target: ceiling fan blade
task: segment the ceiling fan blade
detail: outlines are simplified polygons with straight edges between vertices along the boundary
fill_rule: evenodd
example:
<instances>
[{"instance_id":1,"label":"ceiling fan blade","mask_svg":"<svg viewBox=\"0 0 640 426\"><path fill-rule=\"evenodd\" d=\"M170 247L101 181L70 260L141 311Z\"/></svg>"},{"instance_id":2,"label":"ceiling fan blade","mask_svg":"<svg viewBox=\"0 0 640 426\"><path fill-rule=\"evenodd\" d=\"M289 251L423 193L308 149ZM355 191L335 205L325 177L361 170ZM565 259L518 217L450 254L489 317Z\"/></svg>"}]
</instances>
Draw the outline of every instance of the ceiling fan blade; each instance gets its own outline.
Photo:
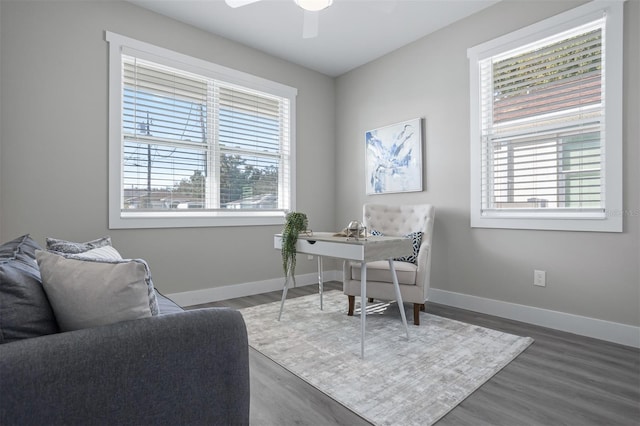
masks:
<instances>
[{"instance_id":1,"label":"ceiling fan blade","mask_svg":"<svg viewBox=\"0 0 640 426\"><path fill-rule=\"evenodd\" d=\"M235 8L243 6L257 2L262 0L225 0L225 3L230 7Z\"/></svg>"},{"instance_id":2,"label":"ceiling fan blade","mask_svg":"<svg viewBox=\"0 0 640 426\"><path fill-rule=\"evenodd\" d=\"M319 24L319 13L305 10L304 12L303 25L303 38L307 39L310 38L314 38L318 36Z\"/></svg>"}]
</instances>

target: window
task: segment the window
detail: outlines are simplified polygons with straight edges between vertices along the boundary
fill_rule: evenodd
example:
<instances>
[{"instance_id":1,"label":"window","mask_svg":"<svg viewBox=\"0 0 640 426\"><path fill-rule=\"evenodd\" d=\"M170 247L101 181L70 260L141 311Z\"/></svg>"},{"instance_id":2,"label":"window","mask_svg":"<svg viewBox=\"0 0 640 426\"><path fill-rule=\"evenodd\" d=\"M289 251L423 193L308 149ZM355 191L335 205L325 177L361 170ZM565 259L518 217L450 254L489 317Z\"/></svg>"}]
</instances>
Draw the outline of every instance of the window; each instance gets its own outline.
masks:
<instances>
[{"instance_id":1,"label":"window","mask_svg":"<svg viewBox=\"0 0 640 426\"><path fill-rule=\"evenodd\" d=\"M609 2L593 2L518 31L469 49L471 89L471 227L574 230L622 232L622 1Z\"/></svg>"},{"instance_id":2,"label":"window","mask_svg":"<svg viewBox=\"0 0 640 426\"><path fill-rule=\"evenodd\" d=\"M294 135L293 124L296 90L292 88L108 32L107 37L110 47L110 188L109 192L110 228L128 228L281 224L286 211L294 209Z\"/></svg>"}]
</instances>

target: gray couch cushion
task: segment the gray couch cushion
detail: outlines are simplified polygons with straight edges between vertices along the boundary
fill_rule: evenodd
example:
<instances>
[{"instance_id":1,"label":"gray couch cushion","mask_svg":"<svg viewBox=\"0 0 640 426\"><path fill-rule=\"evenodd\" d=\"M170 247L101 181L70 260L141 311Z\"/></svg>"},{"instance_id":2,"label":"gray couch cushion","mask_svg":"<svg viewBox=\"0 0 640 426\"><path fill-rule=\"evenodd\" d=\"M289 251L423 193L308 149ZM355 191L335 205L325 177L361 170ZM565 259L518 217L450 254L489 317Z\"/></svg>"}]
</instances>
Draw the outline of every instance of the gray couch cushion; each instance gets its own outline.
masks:
<instances>
[{"instance_id":1,"label":"gray couch cushion","mask_svg":"<svg viewBox=\"0 0 640 426\"><path fill-rule=\"evenodd\" d=\"M124 260L118 251L112 246L112 242L110 236L106 236L94 240L82 243L52 238L46 238L48 251L67 258L83 260L90 260L98 262L121 263L130 261L141 263L145 269L145 281L148 287L149 306L151 311L151 314L155 316L159 313L158 303L156 298L156 294L148 264L143 259L128 259Z\"/></svg>"},{"instance_id":2,"label":"gray couch cushion","mask_svg":"<svg viewBox=\"0 0 640 426\"><path fill-rule=\"evenodd\" d=\"M36 255L45 291L50 301L60 328L65 331L81 329L152 316L150 292L154 295L153 301L155 304L153 314L158 314L157 303L154 290L149 284L150 280L147 264L140 259L128 260L84 260L67 258L50 252L39 250Z\"/></svg>"},{"instance_id":3,"label":"gray couch cushion","mask_svg":"<svg viewBox=\"0 0 640 426\"><path fill-rule=\"evenodd\" d=\"M158 316L20 341L0 346L0 358L2 365L0 372L0 425L62 425L103 426L201 425L212 426L249 425L250 387L247 336L241 313L227 308L190 310L179 314Z\"/></svg>"},{"instance_id":4,"label":"gray couch cushion","mask_svg":"<svg viewBox=\"0 0 640 426\"><path fill-rule=\"evenodd\" d=\"M28 234L0 245L0 343L5 343L17 340L57 333L59 329L51 307L42 286L40 274L35 259L35 251L41 248Z\"/></svg>"}]
</instances>

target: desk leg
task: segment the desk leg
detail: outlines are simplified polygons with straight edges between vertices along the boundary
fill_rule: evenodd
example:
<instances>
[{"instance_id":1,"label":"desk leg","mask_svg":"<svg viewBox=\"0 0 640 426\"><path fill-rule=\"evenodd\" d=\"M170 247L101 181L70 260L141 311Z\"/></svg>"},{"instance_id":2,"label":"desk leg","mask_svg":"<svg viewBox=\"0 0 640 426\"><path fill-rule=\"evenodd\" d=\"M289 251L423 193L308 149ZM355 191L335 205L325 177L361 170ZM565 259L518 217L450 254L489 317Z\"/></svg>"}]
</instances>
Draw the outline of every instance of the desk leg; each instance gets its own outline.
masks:
<instances>
[{"instance_id":1,"label":"desk leg","mask_svg":"<svg viewBox=\"0 0 640 426\"><path fill-rule=\"evenodd\" d=\"M278 321L280 321L284 306L285 301L286 299L289 281L292 280L293 282L293 286L296 287L295 278L296 277L290 276L288 275L285 279L284 285L281 302L281 305L278 317Z\"/></svg>"},{"instance_id":2,"label":"desk leg","mask_svg":"<svg viewBox=\"0 0 640 426\"><path fill-rule=\"evenodd\" d=\"M396 272L393 261L394 260L390 259L388 260L391 273L393 279L394 287L396 295L396 299L400 312L401 316L407 335L407 339L409 339L409 333L404 306L400 290Z\"/></svg>"},{"instance_id":3,"label":"desk leg","mask_svg":"<svg viewBox=\"0 0 640 426\"><path fill-rule=\"evenodd\" d=\"M365 341L366 319L366 314L367 302L366 291L367 271L367 267L366 262L361 262L361 358L364 359Z\"/></svg>"},{"instance_id":4,"label":"desk leg","mask_svg":"<svg viewBox=\"0 0 640 426\"><path fill-rule=\"evenodd\" d=\"M319 285L320 305L320 309L323 310L323 257L321 256L317 256L318 260L318 281Z\"/></svg>"}]
</instances>

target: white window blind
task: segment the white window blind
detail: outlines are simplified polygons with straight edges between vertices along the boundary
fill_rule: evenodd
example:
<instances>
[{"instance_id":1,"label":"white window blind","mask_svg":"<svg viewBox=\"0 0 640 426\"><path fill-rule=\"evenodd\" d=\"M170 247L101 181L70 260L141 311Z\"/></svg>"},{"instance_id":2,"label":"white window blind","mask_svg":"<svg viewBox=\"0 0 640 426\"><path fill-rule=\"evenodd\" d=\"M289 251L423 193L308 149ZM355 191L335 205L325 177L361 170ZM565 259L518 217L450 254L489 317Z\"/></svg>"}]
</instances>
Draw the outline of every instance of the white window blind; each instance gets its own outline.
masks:
<instances>
[{"instance_id":1,"label":"white window blind","mask_svg":"<svg viewBox=\"0 0 640 426\"><path fill-rule=\"evenodd\" d=\"M123 145L123 202L122 209L160 210L185 206L203 208L207 207L205 179L209 176L208 169L209 158L212 150L209 141L209 111L213 108L208 93L208 82L204 79L132 57L124 55L122 123Z\"/></svg>"},{"instance_id":2,"label":"white window blind","mask_svg":"<svg viewBox=\"0 0 640 426\"><path fill-rule=\"evenodd\" d=\"M110 205L118 199L117 213L111 212L110 221L118 223L115 227L147 227L232 225L280 223L286 212L293 208L292 106L295 90L251 76L108 33L112 47L112 55L121 65L110 69L112 73L119 72L119 79L109 75L119 91L112 90L111 97L119 99L118 118L110 129L120 137L110 138L113 149L118 151L119 165L113 168L111 183L117 182L117 194L111 189ZM188 222L171 221L170 218L189 218ZM125 48L116 44L122 39L129 43ZM262 85L267 91L255 88ZM277 218L276 222L264 218Z\"/></svg>"},{"instance_id":3,"label":"white window blind","mask_svg":"<svg viewBox=\"0 0 640 426\"><path fill-rule=\"evenodd\" d=\"M482 120L482 209L571 209L603 212L605 202L602 189L601 161L604 154L604 94L602 84L605 67L602 39L605 20L600 20L513 51L481 60Z\"/></svg>"},{"instance_id":4,"label":"white window blind","mask_svg":"<svg viewBox=\"0 0 640 426\"><path fill-rule=\"evenodd\" d=\"M221 86L216 94L219 101L219 110L217 123L220 149L220 155L223 159L220 171L220 192L221 204L227 208L242 209L258 208L285 209L290 204L286 192L278 189L287 187L290 178L287 167L281 168L280 163L287 163L290 156L288 146L281 141L288 140L289 116L289 106L287 100L264 96L235 87Z\"/></svg>"},{"instance_id":5,"label":"white window blind","mask_svg":"<svg viewBox=\"0 0 640 426\"><path fill-rule=\"evenodd\" d=\"M622 40L620 28L609 28L614 25L621 25L622 3L598 9L592 4L565 13L492 42L470 49L472 97L472 146L472 199L472 224L479 226L545 229L582 229L592 226L570 224L565 220L606 220L621 207L620 190L621 178L611 165L620 168L621 124L619 114L622 97L620 81ZM509 223L507 219L559 219L566 222L541 222L513 221Z\"/></svg>"}]
</instances>

